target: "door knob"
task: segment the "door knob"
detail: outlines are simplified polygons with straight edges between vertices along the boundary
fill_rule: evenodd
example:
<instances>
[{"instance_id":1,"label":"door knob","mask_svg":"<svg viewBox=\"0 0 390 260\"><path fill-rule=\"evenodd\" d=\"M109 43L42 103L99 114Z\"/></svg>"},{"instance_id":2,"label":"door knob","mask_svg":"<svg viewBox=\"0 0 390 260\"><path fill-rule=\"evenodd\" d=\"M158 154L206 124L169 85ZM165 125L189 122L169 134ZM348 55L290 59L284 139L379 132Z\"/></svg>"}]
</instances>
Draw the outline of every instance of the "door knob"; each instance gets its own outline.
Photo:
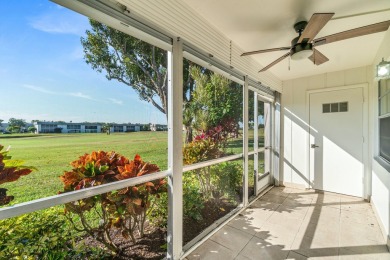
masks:
<instances>
[{"instance_id":1,"label":"door knob","mask_svg":"<svg viewBox=\"0 0 390 260\"><path fill-rule=\"evenodd\" d=\"M318 148L319 146L315 144L311 144L311 148Z\"/></svg>"}]
</instances>

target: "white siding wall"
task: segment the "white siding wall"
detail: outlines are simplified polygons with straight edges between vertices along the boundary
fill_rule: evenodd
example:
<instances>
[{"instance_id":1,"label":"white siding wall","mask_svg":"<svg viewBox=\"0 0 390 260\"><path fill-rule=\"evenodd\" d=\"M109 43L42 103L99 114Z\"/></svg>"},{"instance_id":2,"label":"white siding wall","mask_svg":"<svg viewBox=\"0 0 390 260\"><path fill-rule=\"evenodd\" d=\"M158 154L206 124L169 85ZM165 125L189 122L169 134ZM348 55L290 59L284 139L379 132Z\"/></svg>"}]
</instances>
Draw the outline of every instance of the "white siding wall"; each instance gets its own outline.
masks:
<instances>
[{"instance_id":1,"label":"white siding wall","mask_svg":"<svg viewBox=\"0 0 390 260\"><path fill-rule=\"evenodd\" d=\"M372 203L376 209L376 210L385 230L388 237L390 233L390 173L384 168L375 160L373 158L372 163ZM378 109L377 101L378 93L377 84L375 81L373 87L372 104L373 102L372 111L372 120L370 121L370 125L373 125L372 138L373 156L378 155L378 119L377 121ZM390 61L390 30L388 30L383 41L375 59L373 63L372 70L373 72L375 69L375 65L379 63L383 57L388 61Z\"/></svg>"},{"instance_id":2,"label":"white siding wall","mask_svg":"<svg viewBox=\"0 0 390 260\"><path fill-rule=\"evenodd\" d=\"M306 91L311 90L352 85L363 83L368 83L368 115L369 150L368 153L369 160L366 166L372 174L371 179L371 183L367 183L371 189L371 201L376 211L384 232L384 236L389 236L390 232L390 173L377 162L374 158L378 153L378 85L374 78L375 67L380 61L383 58L390 60L390 31L387 31L383 42L373 62L373 65L318 75L302 78L290 80L283 82L282 109L282 127L283 131L281 135L282 140L281 147L282 152L281 169L281 180L286 183L296 184L302 187L308 186L307 178L309 177L308 161L309 145L307 142L307 126L309 119L306 110Z\"/></svg>"},{"instance_id":3,"label":"white siding wall","mask_svg":"<svg viewBox=\"0 0 390 260\"><path fill-rule=\"evenodd\" d=\"M308 187L309 172L308 163L309 144L307 143L309 118L306 109L306 95L307 91L312 90L353 85L363 83L369 83L369 89L372 89L372 77L371 66L363 67L317 75L308 77L290 80L283 82L282 109L282 121L283 125L282 144L282 149L284 157L282 161L282 180L287 183L291 183L299 185L302 187Z\"/></svg>"},{"instance_id":4,"label":"white siding wall","mask_svg":"<svg viewBox=\"0 0 390 260\"><path fill-rule=\"evenodd\" d=\"M230 40L220 32L206 20L191 9L188 5L181 1L173 0L148 0L144 1L134 0L118 0L116 1L124 5L129 9L132 16L144 19L155 28L163 28L162 30L175 37L179 37L188 42L196 46L205 52L211 54L217 59L245 74L279 92L283 91L281 82L276 76L269 72L257 73L262 67L250 57L239 57L244 51L237 46L233 41L230 54Z\"/></svg>"}]
</instances>

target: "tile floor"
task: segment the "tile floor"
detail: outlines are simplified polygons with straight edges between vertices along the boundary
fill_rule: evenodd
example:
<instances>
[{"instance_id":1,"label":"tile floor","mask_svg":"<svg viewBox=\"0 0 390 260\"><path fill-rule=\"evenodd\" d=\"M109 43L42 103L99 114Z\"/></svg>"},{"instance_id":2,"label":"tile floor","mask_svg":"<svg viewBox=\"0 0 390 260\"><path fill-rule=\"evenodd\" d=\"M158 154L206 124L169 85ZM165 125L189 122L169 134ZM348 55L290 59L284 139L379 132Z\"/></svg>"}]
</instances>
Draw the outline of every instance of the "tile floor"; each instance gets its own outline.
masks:
<instances>
[{"instance_id":1,"label":"tile floor","mask_svg":"<svg viewBox=\"0 0 390 260\"><path fill-rule=\"evenodd\" d=\"M390 259L390 254L385 243L380 229L370 204L358 198L328 192L318 193L312 190L304 190L281 187L277 187L272 189L256 201L247 209L226 225L187 257L188 260L199 259L225 260L232 259L242 260L255 259L383 259Z\"/></svg>"}]
</instances>

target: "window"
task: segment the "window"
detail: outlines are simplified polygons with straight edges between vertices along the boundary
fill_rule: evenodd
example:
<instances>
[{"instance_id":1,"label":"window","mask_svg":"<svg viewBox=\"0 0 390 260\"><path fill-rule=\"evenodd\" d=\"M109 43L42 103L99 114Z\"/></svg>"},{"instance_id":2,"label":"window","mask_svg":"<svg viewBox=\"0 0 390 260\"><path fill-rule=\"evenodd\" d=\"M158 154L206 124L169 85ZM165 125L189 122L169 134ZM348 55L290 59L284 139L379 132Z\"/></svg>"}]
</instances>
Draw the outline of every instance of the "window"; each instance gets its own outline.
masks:
<instances>
[{"instance_id":1,"label":"window","mask_svg":"<svg viewBox=\"0 0 390 260\"><path fill-rule=\"evenodd\" d=\"M385 80L380 80L379 83L378 99L379 111L379 156L385 160L390 163L390 79Z\"/></svg>"},{"instance_id":2,"label":"window","mask_svg":"<svg viewBox=\"0 0 390 260\"><path fill-rule=\"evenodd\" d=\"M123 126L121 125L115 125L113 129L114 129L114 132L123 132Z\"/></svg>"},{"instance_id":3,"label":"window","mask_svg":"<svg viewBox=\"0 0 390 260\"><path fill-rule=\"evenodd\" d=\"M345 112L348 112L348 102L341 102L337 103L332 103L322 104L322 112L325 113Z\"/></svg>"},{"instance_id":4,"label":"window","mask_svg":"<svg viewBox=\"0 0 390 260\"><path fill-rule=\"evenodd\" d=\"M70 130L80 130L81 129L81 125L67 125L67 129Z\"/></svg>"}]
</instances>

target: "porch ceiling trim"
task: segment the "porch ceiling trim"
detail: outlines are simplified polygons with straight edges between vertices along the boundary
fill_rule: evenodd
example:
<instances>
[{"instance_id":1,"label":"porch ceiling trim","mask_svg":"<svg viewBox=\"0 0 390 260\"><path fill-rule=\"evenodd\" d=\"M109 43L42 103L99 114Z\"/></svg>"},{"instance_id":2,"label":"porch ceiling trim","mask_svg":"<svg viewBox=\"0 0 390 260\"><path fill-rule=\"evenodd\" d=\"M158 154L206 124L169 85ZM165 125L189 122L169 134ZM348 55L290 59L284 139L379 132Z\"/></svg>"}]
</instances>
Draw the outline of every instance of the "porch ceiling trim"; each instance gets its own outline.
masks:
<instances>
[{"instance_id":1,"label":"porch ceiling trim","mask_svg":"<svg viewBox=\"0 0 390 260\"><path fill-rule=\"evenodd\" d=\"M281 93L282 89L282 81L269 71L258 73L258 69L263 67L251 57L242 57L240 56L244 51L206 20L195 12L183 1L171 0L140 1L136 0L115 0L126 7L127 15L132 17L138 21L158 31L165 32L174 37L180 37L185 43L189 43L193 46L202 51L209 54L213 59L217 60L239 72L241 75L247 75L253 79L252 83L257 85L260 81L262 86L267 86Z\"/></svg>"}]
</instances>

